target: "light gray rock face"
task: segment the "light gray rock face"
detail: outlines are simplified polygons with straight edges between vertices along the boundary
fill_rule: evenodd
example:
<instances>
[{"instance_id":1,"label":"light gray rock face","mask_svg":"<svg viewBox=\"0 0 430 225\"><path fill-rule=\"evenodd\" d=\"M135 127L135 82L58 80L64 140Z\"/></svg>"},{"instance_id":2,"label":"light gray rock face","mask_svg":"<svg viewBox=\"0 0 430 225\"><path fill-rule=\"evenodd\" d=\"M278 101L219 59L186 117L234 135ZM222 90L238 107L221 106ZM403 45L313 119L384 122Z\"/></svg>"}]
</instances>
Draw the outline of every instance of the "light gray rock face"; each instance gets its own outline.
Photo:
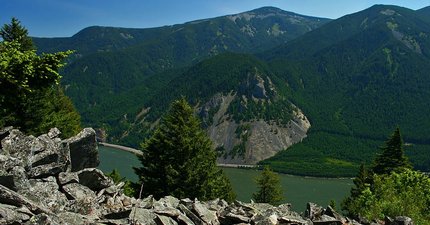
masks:
<instances>
[{"instance_id":1,"label":"light gray rock face","mask_svg":"<svg viewBox=\"0 0 430 225\"><path fill-rule=\"evenodd\" d=\"M28 184L30 184L28 189L22 189L18 191L19 194L34 202L38 205L42 206L44 208L48 209L53 212L59 212L64 211L64 209L68 203L68 199L67 199L66 195L59 191L59 186L56 181L55 177L50 177L42 179L30 179Z\"/></svg>"},{"instance_id":2,"label":"light gray rock face","mask_svg":"<svg viewBox=\"0 0 430 225\"><path fill-rule=\"evenodd\" d=\"M85 168L94 168L99 165L98 150L96 139L96 134L93 128L86 128L75 136L64 141L69 145L70 150L70 154L72 161L72 171L77 171L81 170Z\"/></svg>"},{"instance_id":3,"label":"light gray rock face","mask_svg":"<svg viewBox=\"0 0 430 225\"><path fill-rule=\"evenodd\" d=\"M233 117L228 112L228 108L233 101L244 97L237 93L230 93L226 95L217 94L205 104L202 105L198 110L199 115L203 118L203 123L207 126L206 129L208 135L213 142L215 148L223 149L222 156L218 158L218 163L235 164L255 164L260 161L271 157L280 151L286 149L292 145L300 142L307 136L307 132L311 125L309 121L300 109L293 105L294 110L291 121L284 125L280 125L273 121L258 120L254 120L247 122L238 122L231 119ZM256 96L265 99L265 89L257 88ZM233 150L242 144L245 147L244 152L238 153ZM263 87L261 78L253 80L261 85L253 85L256 87ZM247 100L253 101L251 98Z\"/></svg>"},{"instance_id":4,"label":"light gray rock face","mask_svg":"<svg viewBox=\"0 0 430 225\"><path fill-rule=\"evenodd\" d=\"M63 224L77 224L118 225L122 224L169 225L218 225L241 224L268 225L341 225L346 224L361 225L355 221L350 221L342 216L330 207L325 208L309 203L304 217L291 210L291 204L284 204L277 207L262 203L245 203L238 201L230 204L221 199L203 202L198 200L180 199L171 196L167 196L157 200L150 196L143 199L136 199L123 195L123 183L116 184L98 169L85 167L96 162L77 163L81 169L72 172L70 165L74 165L73 160L78 158L69 157L69 146L74 145L78 149L78 143L83 143L84 152L97 152L96 147L88 142L91 131L86 130L76 137L63 141L58 138L59 133L58 129L52 129L49 133L38 137L26 136L17 130L9 129L1 142L0 157L0 224L54 225ZM397 217L388 221L384 225L413 225L412 219L405 217ZM91 145L95 149L88 149Z\"/></svg>"}]
</instances>

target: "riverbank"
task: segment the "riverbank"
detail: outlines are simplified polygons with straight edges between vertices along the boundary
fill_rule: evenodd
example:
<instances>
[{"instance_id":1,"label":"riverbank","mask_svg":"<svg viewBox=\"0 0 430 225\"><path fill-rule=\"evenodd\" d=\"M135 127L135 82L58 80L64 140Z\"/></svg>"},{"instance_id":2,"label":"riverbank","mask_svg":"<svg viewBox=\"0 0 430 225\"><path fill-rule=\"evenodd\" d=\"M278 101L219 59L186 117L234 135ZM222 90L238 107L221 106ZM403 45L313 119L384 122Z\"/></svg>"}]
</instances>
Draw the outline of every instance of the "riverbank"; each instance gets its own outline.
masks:
<instances>
[{"instance_id":1,"label":"riverbank","mask_svg":"<svg viewBox=\"0 0 430 225\"><path fill-rule=\"evenodd\" d=\"M108 143L104 142L98 142L99 145L112 148L115 149L132 153L138 156L142 156L144 154L140 150L129 147L113 144ZM217 166L227 168L239 168L252 169L260 167L258 165L240 164L217 164Z\"/></svg>"},{"instance_id":2,"label":"riverbank","mask_svg":"<svg viewBox=\"0 0 430 225\"><path fill-rule=\"evenodd\" d=\"M327 205L333 199L338 205L348 195L353 183L351 179L315 178L294 176L283 174L279 174L281 184L284 194L284 199L283 203L291 203L294 210L303 211L307 202L314 202L323 205ZM141 163L135 155L128 152L100 145L99 150L100 163L99 168L104 172L108 173L115 169L119 171L121 175L135 182L140 181L132 167L140 167ZM233 188L237 195L237 199L241 201L248 202L252 199L252 194L258 190L255 180L261 173L259 170L252 168L223 167L222 169L230 180Z\"/></svg>"},{"instance_id":3,"label":"riverbank","mask_svg":"<svg viewBox=\"0 0 430 225\"><path fill-rule=\"evenodd\" d=\"M138 156L142 156L143 155L142 151L132 148L124 146L113 144L102 142L98 142L98 144L106 147L110 147L111 148L120 150L132 153Z\"/></svg>"}]
</instances>

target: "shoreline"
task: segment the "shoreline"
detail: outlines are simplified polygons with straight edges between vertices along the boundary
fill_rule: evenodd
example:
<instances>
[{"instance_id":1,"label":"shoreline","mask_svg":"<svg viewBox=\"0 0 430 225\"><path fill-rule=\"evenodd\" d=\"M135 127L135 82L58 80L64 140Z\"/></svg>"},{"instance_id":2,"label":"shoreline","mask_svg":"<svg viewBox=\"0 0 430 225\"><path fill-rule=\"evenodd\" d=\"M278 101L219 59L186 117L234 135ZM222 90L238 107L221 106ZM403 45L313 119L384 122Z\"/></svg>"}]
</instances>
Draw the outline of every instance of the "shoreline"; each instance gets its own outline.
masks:
<instances>
[{"instance_id":1,"label":"shoreline","mask_svg":"<svg viewBox=\"0 0 430 225\"><path fill-rule=\"evenodd\" d=\"M109 147L120 150L135 154L135 155L140 156L144 155L143 154L142 151L129 147L113 144L102 142L98 142L98 144L107 147Z\"/></svg>"},{"instance_id":2,"label":"shoreline","mask_svg":"<svg viewBox=\"0 0 430 225\"><path fill-rule=\"evenodd\" d=\"M112 148L115 149L128 152L134 154L138 156L142 156L144 154L140 150L129 147L103 142L98 142L99 145ZM242 164L229 164L217 163L218 168L219 167L226 168L249 169L258 169L262 166L258 165ZM313 176L299 175L277 172L280 174L297 177L310 178L314 178L333 179L353 179L353 177L323 177Z\"/></svg>"}]
</instances>

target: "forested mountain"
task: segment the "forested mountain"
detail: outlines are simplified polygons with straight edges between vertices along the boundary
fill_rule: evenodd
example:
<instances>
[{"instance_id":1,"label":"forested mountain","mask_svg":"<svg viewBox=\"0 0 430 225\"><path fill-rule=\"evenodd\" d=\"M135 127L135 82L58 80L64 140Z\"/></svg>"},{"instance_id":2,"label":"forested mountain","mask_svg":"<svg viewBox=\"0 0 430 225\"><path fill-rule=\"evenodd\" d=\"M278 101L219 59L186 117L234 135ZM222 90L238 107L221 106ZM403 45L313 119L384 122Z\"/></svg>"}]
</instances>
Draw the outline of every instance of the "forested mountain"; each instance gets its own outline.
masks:
<instances>
[{"instance_id":1,"label":"forested mountain","mask_svg":"<svg viewBox=\"0 0 430 225\"><path fill-rule=\"evenodd\" d=\"M425 9L416 11L394 6L376 5L366 10L340 18L304 35L290 43L260 55L263 59L267 60L271 69L288 83L293 101L310 118L312 128L307 139L267 161L274 166L287 172L301 170L316 175L330 171L334 173L343 167L342 173L351 170L361 162L368 163L372 160L382 140L397 126L401 128L408 146L408 153L417 168L428 170L430 163L430 107L430 75L430 23L423 19Z\"/></svg>"},{"instance_id":2,"label":"forested mountain","mask_svg":"<svg viewBox=\"0 0 430 225\"><path fill-rule=\"evenodd\" d=\"M106 128L110 136L110 141L118 142L135 147L147 136L151 129L168 107L170 102L182 96L186 96L192 104L196 106L196 112L203 119L203 124L216 146L220 155L220 162L237 163L254 163L271 156L277 152L296 143L306 136L306 132L310 124L298 108L291 104L286 94L286 89L281 80L272 73L265 63L251 55L243 54L223 53L190 67L174 70L159 74L150 78L143 84L116 96L103 104L95 105L92 111L82 115L92 121L101 121L97 126Z\"/></svg>"},{"instance_id":3,"label":"forested mountain","mask_svg":"<svg viewBox=\"0 0 430 225\"><path fill-rule=\"evenodd\" d=\"M91 107L113 96L144 82L147 77L171 69L191 65L204 59L226 51L246 53L256 52L268 49L287 42L325 23L328 19L303 16L271 7L266 7L239 14L195 21L177 25L146 29L134 29L99 27L86 28L72 37L68 38L35 38L34 40L40 52L49 52L70 49L76 50L73 61L65 68L62 84L67 87L66 92L74 101L77 107L81 112L92 110Z\"/></svg>"},{"instance_id":4,"label":"forested mountain","mask_svg":"<svg viewBox=\"0 0 430 225\"><path fill-rule=\"evenodd\" d=\"M430 6L423 8L419 10L417 10L417 12L421 17L423 19L427 21L428 22L430 22Z\"/></svg>"},{"instance_id":5,"label":"forested mountain","mask_svg":"<svg viewBox=\"0 0 430 225\"><path fill-rule=\"evenodd\" d=\"M85 44L75 44L78 53L65 70L63 84L79 109L86 124L106 129L111 141L137 146L150 131L167 107L168 103L182 95L187 96L203 120L203 124L217 148L220 162L237 163L255 163L299 142L262 163L272 165L276 170L296 174L320 176L354 176L360 163L370 163L388 134L399 125L406 143L406 152L417 169L430 170L430 79L430 10L426 8L417 11L394 6L376 5L368 9L330 21L288 13L274 8L264 8L241 14L154 29L157 34L149 32L139 35L117 28L89 28L70 38L85 37ZM63 42L59 39L35 39L46 50L61 50L74 41ZM101 35L96 29L114 29L112 33ZM117 42L115 37L121 37L123 41ZM97 42L95 37L104 38ZM138 36L143 40L136 41Z\"/></svg>"}]
</instances>

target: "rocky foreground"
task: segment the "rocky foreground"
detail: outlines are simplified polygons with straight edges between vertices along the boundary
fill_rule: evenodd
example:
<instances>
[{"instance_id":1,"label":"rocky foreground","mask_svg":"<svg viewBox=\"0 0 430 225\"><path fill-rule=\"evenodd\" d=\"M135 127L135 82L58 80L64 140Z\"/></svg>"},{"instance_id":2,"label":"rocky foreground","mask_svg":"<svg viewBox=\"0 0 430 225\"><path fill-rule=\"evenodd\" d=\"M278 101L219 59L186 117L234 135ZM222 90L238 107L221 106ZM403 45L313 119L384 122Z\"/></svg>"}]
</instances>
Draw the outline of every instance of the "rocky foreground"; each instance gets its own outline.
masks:
<instances>
[{"instance_id":1,"label":"rocky foreground","mask_svg":"<svg viewBox=\"0 0 430 225\"><path fill-rule=\"evenodd\" d=\"M123 183L116 184L99 170L95 168L98 164L98 153L94 129L86 128L76 136L65 140L58 139L59 130L55 128L51 129L49 133L37 137L25 135L18 130L10 128L0 129L0 224L121 224L175 225L236 224L274 225L278 224L293 225L322 225L365 224L410 225L414 223L407 217L388 218L378 223L364 222L360 223L342 216L329 207L325 209L309 202L303 215L290 210L290 204L285 204L275 207L267 204L234 202L230 204L223 200L216 199L212 201L203 202L196 200L184 199L180 200L170 196L157 200L150 196L140 199L131 198L124 195L122 189Z\"/></svg>"}]
</instances>

